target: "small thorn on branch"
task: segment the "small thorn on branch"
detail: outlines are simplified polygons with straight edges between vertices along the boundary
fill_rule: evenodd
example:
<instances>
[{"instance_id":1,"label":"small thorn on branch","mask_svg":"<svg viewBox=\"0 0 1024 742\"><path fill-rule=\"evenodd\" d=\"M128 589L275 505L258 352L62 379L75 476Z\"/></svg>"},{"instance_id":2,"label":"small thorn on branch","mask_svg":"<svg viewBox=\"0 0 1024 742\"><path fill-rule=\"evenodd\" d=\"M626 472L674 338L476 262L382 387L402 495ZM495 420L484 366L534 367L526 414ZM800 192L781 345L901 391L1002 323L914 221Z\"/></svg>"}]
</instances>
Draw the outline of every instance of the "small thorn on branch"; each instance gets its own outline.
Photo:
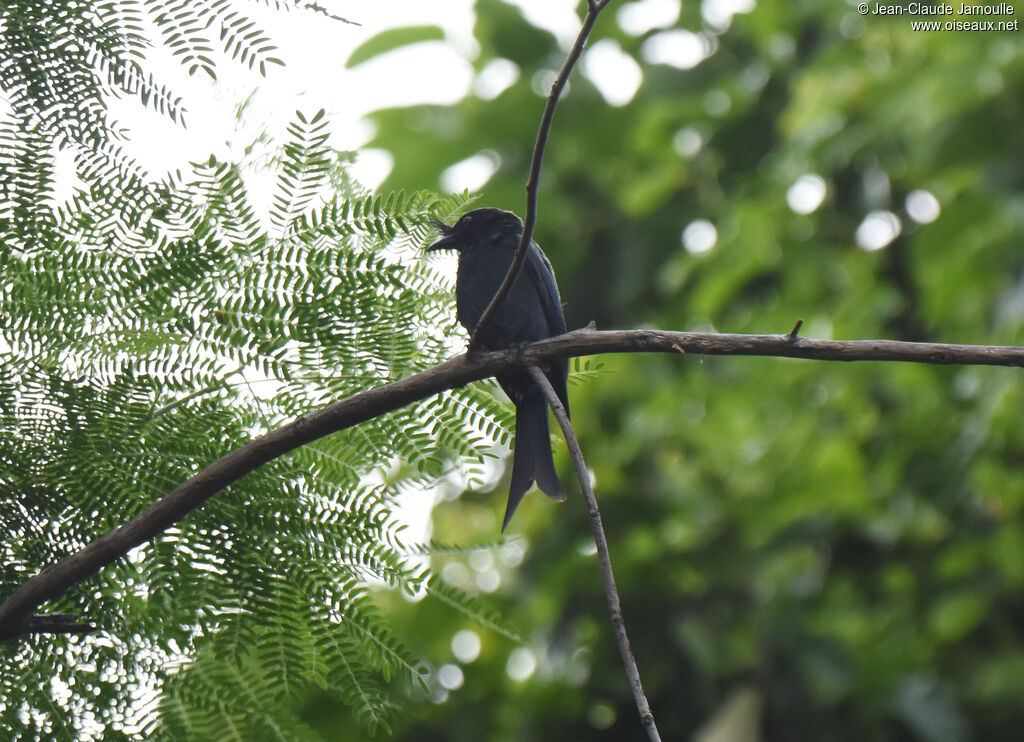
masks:
<instances>
[{"instance_id":1,"label":"small thorn on branch","mask_svg":"<svg viewBox=\"0 0 1024 742\"><path fill-rule=\"evenodd\" d=\"M681 354L686 355L686 350L678 343L673 343L671 348Z\"/></svg>"},{"instance_id":2,"label":"small thorn on branch","mask_svg":"<svg viewBox=\"0 0 1024 742\"><path fill-rule=\"evenodd\" d=\"M799 338L799 332L802 327L804 321L802 319L798 319L795 325L792 330L787 337L790 342L793 342Z\"/></svg>"}]
</instances>

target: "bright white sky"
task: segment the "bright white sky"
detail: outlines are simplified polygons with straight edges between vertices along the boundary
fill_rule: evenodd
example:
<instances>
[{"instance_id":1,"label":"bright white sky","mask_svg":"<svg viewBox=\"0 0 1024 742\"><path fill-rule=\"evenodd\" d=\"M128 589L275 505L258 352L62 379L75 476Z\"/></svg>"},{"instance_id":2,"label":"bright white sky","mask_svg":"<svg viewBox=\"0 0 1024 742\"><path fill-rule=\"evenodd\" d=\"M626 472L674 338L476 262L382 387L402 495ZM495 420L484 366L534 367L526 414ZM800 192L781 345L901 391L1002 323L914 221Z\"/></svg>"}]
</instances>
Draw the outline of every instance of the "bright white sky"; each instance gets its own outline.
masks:
<instances>
[{"instance_id":1,"label":"bright white sky","mask_svg":"<svg viewBox=\"0 0 1024 742\"><path fill-rule=\"evenodd\" d=\"M334 147L356 150L370 139L374 131L362 118L367 112L384 107L417 103L453 103L467 94L474 79L469 60L478 53L471 33L475 18L472 0L377 0L373 1L327 0L322 4L331 12L361 24L357 26L332 21L307 11L278 12L254 3L237 2L239 6L259 23L279 48L273 55L285 60L287 67L270 67L266 79L227 59L218 58L218 82L212 84L204 74L191 79L165 49L154 49L149 61L159 80L182 97L188 112L184 129L152 111L140 111L137 101L129 97L110 106L117 120L131 132L129 149L154 176L216 154L220 157L238 156L263 130L279 135L298 109L310 114L325 107L332 123ZM435 24L445 29L446 42L420 43L377 58L346 71L344 62L355 47L392 26ZM515 0L534 22L549 28L568 44L579 29L574 0ZM371 152L359 162L357 177L372 188L385 177L390 164L384 154ZM253 99L240 125L235 119L234 108L253 93Z\"/></svg>"},{"instance_id":2,"label":"bright white sky","mask_svg":"<svg viewBox=\"0 0 1024 742\"><path fill-rule=\"evenodd\" d=\"M154 176L216 154L222 158L236 157L264 131L279 135L298 109L309 114L325 107L332 123L333 144L337 149L358 150L374 135L364 117L369 112L384 107L422 103L453 103L472 91L486 98L481 88L510 85L519 71L505 59L475 78L470 61L479 53L471 32L475 21L474 0L320 0L328 11L361 25L343 24L306 11L278 12L257 3L235 0L239 8L259 23L279 48L273 55L286 60L286 68L271 68L266 79L226 59L218 59L218 81L214 85L204 76L190 78L165 49L153 49L148 62L160 81L185 99L187 130L152 112L143 112L132 98L111 105L117 119L131 132L130 150ZM642 69L613 39L594 42L582 58L580 73L590 78L611 106L627 105L642 82ZM689 69L715 52L714 34L674 29L648 37L641 50L643 61ZM612 3L599 22L617 24L627 33L637 36L674 25L680 14L681 0L636 0ZM383 55L348 71L343 63L355 48L388 28L429 24L440 26L446 33L446 42L420 43ZM530 22L553 33L567 51L578 33L581 19L576 15L577 0L505 0L520 8ZM701 0L701 10L706 27L720 33L727 28L734 13L752 11L755 0ZM371 189L380 183L391 167L387 153L362 149L355 176ZM442 185L449 191L480 188L494 167L483 160L452 172ZM538 93L538 117L550 81L533 81ZM253 99L239 125L233 109L252 94ZM423 183L422 188L436 188L439 184Z\"/></svg>"}]
</instances>

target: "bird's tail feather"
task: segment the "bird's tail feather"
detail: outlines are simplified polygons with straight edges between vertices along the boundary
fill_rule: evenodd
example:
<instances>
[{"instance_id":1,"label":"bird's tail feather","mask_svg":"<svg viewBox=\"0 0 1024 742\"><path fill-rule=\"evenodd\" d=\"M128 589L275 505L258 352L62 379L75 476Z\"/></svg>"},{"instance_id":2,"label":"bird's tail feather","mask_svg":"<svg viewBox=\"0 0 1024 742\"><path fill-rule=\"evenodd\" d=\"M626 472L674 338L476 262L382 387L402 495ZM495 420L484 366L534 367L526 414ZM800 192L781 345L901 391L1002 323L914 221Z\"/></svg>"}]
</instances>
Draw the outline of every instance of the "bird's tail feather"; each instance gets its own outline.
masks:
<instances>
[{"instance_id":1,"label":"bird's tail feather","mask_svg":"<svg viewBox=\"0 0 1024 742\"><path fill-rule=\"evenodd\" d=\"M523 496L535 480L540 489L553 499L560 501L566 499L566 494L556 474L551 450L547 406L542 396L528 395L518 401L517 408L515 441L509 498L502 528L504 531Z\"/></svg>"}]
</instances>

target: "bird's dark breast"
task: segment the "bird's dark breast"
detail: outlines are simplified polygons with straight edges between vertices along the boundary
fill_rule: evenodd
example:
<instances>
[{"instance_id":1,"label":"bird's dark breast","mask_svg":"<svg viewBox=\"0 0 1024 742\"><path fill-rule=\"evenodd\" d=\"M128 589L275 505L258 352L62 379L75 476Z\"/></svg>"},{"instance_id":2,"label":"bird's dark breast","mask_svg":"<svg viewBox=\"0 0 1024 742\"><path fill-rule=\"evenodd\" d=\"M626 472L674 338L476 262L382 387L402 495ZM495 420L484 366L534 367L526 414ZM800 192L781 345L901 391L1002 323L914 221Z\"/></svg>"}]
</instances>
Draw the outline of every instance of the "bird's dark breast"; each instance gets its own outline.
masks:
<instances>
[{"instance_id":1,"label":"bird's dark breast","mask_svg":"<svg viewBox=\"0 0 1024 742\"><path fill-rule=\"evenodd\" d=\"M484 328L478 342L482 350L501 350L514 345L543 339L551 335L540 308L540 299L536 289L530 283L523 269L503 302ZM458 319L470 334L474 332L481 316L502 283L514 256L515 244L510 250L493 250L474 249L463 252L460 259L457 287L457 305Z\"/></svg>"},{"instance_id":2,"label":"bird's dark breast","mask_svg":"<svg viewBox=\"0 0 1024 742\"><path fill-rule=\"evenodd\" d=\"M529 279L524 266L510 292L483 329L478 340L480 350L500 350L549 337L553 334L543 314L539 292ZM489 254L471 251L461 254L457 287L457 302L458 320L472 336L482 314L502 283L513 258L515 245L508 253L493 251ZM539 390L525 371L507 371L497 376L497 380L509 398L518 404L528 395L539 395ZM545 364L541 367L550 376L553 372L553 364Z\"/></svg>"}]
</instances>

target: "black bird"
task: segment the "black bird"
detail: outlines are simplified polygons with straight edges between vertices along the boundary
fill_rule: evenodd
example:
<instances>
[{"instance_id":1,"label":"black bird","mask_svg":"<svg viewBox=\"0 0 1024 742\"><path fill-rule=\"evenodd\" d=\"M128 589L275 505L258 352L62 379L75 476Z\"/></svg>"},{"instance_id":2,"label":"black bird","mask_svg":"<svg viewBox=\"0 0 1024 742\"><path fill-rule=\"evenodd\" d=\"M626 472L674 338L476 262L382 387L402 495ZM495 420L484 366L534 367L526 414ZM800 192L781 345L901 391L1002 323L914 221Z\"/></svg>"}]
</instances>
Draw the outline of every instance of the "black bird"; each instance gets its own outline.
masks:
<instances>
[{"instance_id":1,"label":"black bird","mask_svg":"<svg viewBox=\"0 0 1024 742\"><path fill-rule=\"evenodd\" d=\"M483 313L504 280L523 234L524 224L514 213L493 208L482 208L466 213L453 227L436 220L430 222L441 232L441 239L428 247L428 251L451 249L457 251L459 257L456 290L458 320L472 337ZM535 242L531 242L522 270L505 299L481 331L477 346L483 350L499 350L565 333L566 328L552 265ZM547 404L541 391L525 371L510 371L496 377L499 383L516 407L516 426L510 492L502 529L506 528L522 497L534 482L551 498L563 501L566 496L555 470L551 451ZM567 395L568 359L558 359L545 364L542 368L568 414L569 407Z\"/></svg>"}]
</instances>

